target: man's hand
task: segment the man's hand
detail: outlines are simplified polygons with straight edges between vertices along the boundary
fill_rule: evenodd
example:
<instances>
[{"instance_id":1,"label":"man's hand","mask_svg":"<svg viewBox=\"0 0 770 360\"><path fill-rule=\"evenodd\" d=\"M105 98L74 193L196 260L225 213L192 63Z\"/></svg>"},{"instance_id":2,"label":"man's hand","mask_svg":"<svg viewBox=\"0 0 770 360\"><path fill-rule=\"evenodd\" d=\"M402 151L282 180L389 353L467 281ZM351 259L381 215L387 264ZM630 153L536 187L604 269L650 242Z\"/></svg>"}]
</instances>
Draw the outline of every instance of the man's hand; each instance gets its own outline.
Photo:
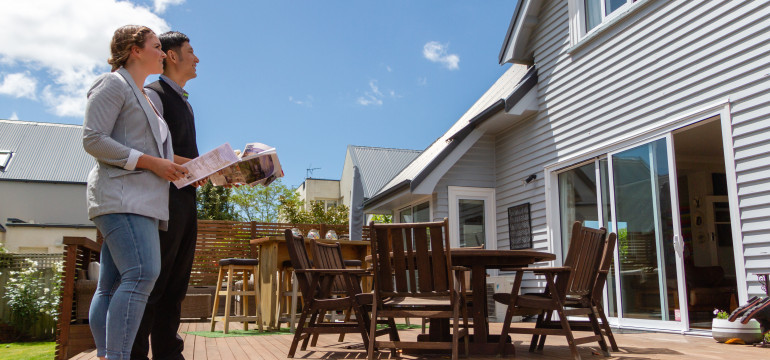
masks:
<instances>
[{"instance_id":1,"label":"man's hand","mask_svg":"<svg viewBox=\"0 0 770 360\"><path fill-rule=\"evenodd\" d=\"M203 186L209 181L208 177L201 179L191 184L193 186L196 188Z\"/></svg>"}]
</instances>

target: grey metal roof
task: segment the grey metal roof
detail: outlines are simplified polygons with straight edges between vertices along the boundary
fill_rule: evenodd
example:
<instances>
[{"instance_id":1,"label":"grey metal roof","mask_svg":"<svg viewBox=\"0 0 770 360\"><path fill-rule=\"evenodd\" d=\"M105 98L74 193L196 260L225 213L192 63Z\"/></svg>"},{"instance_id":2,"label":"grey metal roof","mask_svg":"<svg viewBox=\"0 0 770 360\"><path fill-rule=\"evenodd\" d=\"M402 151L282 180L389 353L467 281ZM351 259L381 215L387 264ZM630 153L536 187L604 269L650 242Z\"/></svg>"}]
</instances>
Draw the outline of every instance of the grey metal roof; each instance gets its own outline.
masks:
<instances>
[{"instance_id":1,"label":"grey metal roof","mask_svg":"<svg viewBox=\"0 0 770 360\"><path fill-rule=\"evenodd\" d=\"M429 165L453 142L452 138L459 132L466 127L478 116L508 97L515 90L522 79L528 72L527 66L514 64L467 110L449 130L424 150L420 155L371 197L380 197L392 189L398 188L410 182L426 170L430 172Z\"/></svg>"},{"instance_id":2,"label":"grey metal roof","mask_svg":"<svg viewBox=\"0 0 770 360\"><path fill-rule=\"evenodd\" d=\"M421 151L416 150L370 147L362 146L349 145L348 150L353 165L358 167L361 175L364 192L364 198L370 198L390 180L416 158L420 155Z\"/></svg>"},{"instance_id":3,"label":"grey metal roof","mask_svg":"<svg viewBox=\"0 0 770 360\"><path fill-rule=\"evenodd\" d=\"M95 164L94 158L84 151L82 144L82 126L61 124L20 121L14 120L0 120L0 150L8 150L13 152L12 156L5 171L0 171L0 180L11 180L53 182L86 183L88 173Z\"/></svg>"}]
</instances>

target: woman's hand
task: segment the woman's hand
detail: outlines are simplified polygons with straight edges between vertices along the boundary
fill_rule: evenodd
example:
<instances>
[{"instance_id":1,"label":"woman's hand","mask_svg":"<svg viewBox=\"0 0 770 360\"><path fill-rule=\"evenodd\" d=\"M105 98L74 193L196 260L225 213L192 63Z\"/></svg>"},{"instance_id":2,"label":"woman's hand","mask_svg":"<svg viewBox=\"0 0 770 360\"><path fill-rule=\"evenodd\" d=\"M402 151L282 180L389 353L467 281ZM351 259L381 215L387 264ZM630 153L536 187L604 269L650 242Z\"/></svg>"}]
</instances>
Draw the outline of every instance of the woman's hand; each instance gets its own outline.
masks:
<instances>
[{"instance_id":1,"label":"woman's hand","mask_svg":"<svg viewBox=\"0 0 770 360\"><path fill-rule=\"evenodd\" d=\"M184 167L166 159L158 158L144 154L139 157L137 164L137 168L142 168L150 170L158 176L169 181L175 181L184 177L188 171Z\"/></svg>"}]
</instances>

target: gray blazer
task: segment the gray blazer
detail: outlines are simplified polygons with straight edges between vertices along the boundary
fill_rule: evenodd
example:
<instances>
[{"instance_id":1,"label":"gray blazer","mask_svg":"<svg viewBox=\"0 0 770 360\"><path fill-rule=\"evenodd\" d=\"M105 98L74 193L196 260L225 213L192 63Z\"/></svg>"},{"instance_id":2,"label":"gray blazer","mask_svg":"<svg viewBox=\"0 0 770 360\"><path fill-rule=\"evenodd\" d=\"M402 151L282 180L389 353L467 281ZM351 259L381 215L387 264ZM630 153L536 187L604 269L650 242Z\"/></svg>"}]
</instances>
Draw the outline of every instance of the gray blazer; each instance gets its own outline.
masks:
<instances>
[{"instance_id":1,"label":"gray blazer","mask_svg":"<svg viewBox=\"0 0 770 360\"><path fill-rule=\"evenodd\" d=\"M149 170L135 168L138 152L149 155L173 160L171 136L167 136L165 144L161 142L160 129L158 118L151 106L135 83L128 71L121 67L115 72L104 74L98 77L88 92L88 97L83 128L83 145L85 150L98 161L89 174L87 182L87 201L89 218L112 213L133 213L161 220L160 228L165 229L165 223L168 219L168 205L169 181L161 178Z\"/></svg>"}]
</instances>

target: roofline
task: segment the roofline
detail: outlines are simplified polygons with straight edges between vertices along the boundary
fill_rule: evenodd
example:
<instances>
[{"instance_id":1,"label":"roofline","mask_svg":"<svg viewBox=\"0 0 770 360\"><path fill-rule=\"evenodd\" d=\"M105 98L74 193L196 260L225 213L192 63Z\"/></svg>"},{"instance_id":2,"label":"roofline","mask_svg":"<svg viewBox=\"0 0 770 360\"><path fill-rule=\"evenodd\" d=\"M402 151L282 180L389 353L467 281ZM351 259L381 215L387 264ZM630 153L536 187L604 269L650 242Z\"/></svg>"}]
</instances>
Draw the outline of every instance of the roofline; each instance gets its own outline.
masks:
<instances>
[{"instance_id":1,"label":"roofline","mask_svg":"<svg viewBox=\"0 0 770 360\"><path fill-rule=\"evenodd\" d=\"M532 89L537 85L538 81L538 77L536 67L534 65L529 68L527 72L519 83L516 88L505 100L505 111L508 112L512 108Z\"/></svg>"},{"instance_id":2,"label":"roofline","mask_svg":"<svg viewBox=\"0 0 770 360\"><path fill-rule=\"evenodd\" d=\"M82 128L82 125L70 124L50 122L28 121L22 120L0 119L0 122L16 124L21 125L21 124L28 125L39 125L48 126L67 127Z\"/></svg>"},{"instance_id":3,"label":"roofline","mask_svg":"<svg viewBox=\"0 0 770 360\"><path fill-rule=\"evenodd\" d=\"M9 181L35 183L61 184L83 185L87 185L87 182L65 181L42 180L25 179L11 178L0 178L0 181Z\"/></svg>"},{"instance_id":4,"label":"roofline","mask_svg":"<svg viewBox=\"0 0 770 360\"><path fill-rule=\"evenodd\" d=\"M409 187L411 180L406 179L398 184L379 194L378 194L371 198L365 200L363 204L365 208L370 205L374 205L390 195L396 192L401 191Z\"/></svg>"},{"instance_id":5,"label":"roofline","mask_svg":"<svg viewBox=\"0 0 770 360\"><path fill-rule=\"evenodd\" d=\"M414 190L463 140L480 124L505 108L505 101L500 99L477 115L472 118L466 126L465 126L446 140L452 142L446 147L435 157L431 161L426 167L415 176L410 185L410 190Z\"/></svg>"},{"instance_id":6,"label":"roofline","mask_svg":"<svg viewBox=\"0 0 770 360\"><path fill-rule=\"evenodd\" d=\"M512 18L501 48L498 58L499 65L504 65L505 63L504 59L505 51L510 43L513 32L518 22L517 21L519 17L522 7L522 3L528 0L519 0L517 2L513 17Z\"/></svg>"}]
</instances>

